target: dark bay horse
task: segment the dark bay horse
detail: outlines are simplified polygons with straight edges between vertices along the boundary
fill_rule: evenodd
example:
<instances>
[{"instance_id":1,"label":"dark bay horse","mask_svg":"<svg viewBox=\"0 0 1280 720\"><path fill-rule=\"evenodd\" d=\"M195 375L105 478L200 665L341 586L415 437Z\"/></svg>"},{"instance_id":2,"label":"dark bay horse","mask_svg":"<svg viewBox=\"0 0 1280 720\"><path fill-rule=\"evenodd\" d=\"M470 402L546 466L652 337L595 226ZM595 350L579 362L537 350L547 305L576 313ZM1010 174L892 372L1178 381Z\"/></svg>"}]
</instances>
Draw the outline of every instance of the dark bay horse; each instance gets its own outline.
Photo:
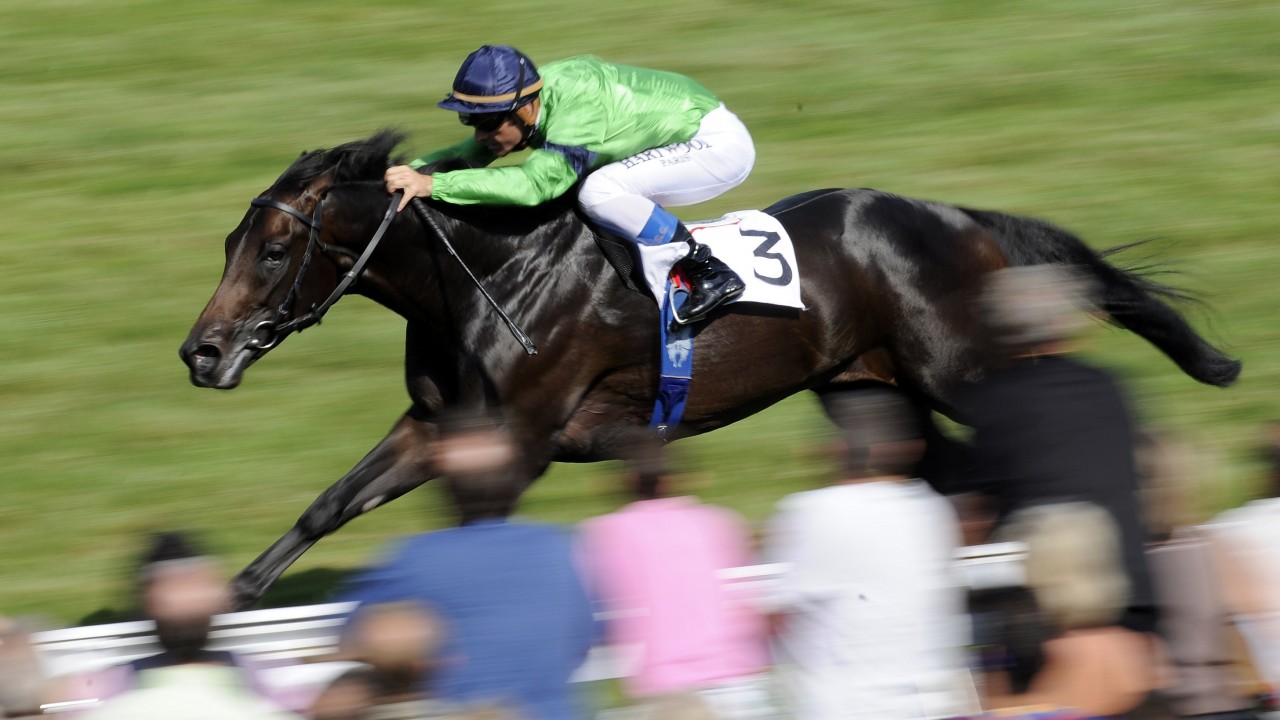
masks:
<instances>
[{"instance_id":1,"label":"dark bay horse","mask_svg":"<svg viewBox=\"0 0 1280 720\"><path fill-rule=\"evenodd\" d=\"M385 306L407 320L405 371L411 406L382 442L315 500L290 530L236 577L238 603L247 606L313 544L355 517L412 490L434 476L430 451L442 412L494 410L506 420L521 447L527 478L538 477L552 461L581 462L615 458L623 442L648 427L658 383L657 308L650 297L626 289L568 197L534 208L461 207L429 202L428 214L482 283L539 345L539 354L526 356L431 229L409 211L395 217L352 290ZM794 239L805 311L771 312L739 304L698 326L694 381L683 421L672 437L685 437L720 428L805 389L824 393L868 382L894 383L924 405L946 413L948 396L959 384L979 377L987 363L972 307L983 273L1008 265L1059 263L1086 268L1102 289L1101 306L1114 322L1149 340L1196 380L1221 387L1234 381L1241 366L1206 342L1164 300L1174 291L1112 266L1072 234L1036 219L970 210L862 189L810 191L767 207ZM403 136L385 130L366 140L301 155L254 203L225 241L226 264L221 282L180 350L195 386L229 389L279 340L281 320L299 317L330 295L377 231L389 200L380 180Z\"/></svg>"}]
</instances>

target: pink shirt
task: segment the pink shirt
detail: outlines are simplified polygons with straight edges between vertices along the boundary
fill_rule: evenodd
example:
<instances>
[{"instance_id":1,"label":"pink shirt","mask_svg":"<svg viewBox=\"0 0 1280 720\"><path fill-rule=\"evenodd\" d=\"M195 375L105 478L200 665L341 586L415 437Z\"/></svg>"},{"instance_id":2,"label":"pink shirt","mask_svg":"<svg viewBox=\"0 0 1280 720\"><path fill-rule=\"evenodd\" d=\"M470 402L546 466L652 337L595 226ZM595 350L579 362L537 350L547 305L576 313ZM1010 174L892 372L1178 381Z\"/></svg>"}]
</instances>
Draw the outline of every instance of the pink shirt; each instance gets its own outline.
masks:
<instances>
[{"instance_id":1,"label":"pink shirt","mask_svg":"<svg viewBox=\"0 0 1280 720\"><path fill-rule=\"evenodd\" d=\"M748 529L739 516L721 507L701 504L692 498L678 497L635 502L615 512L586 522L582 528L583 547L593 591L609 613L608 632L610 642L636 652L634 674L623 680L630 695L640 696L695 689L760 673L767 665L764 618L750 605L750 598L718 576L719 570L753 564Z\"/></svg>"}]
</instances>

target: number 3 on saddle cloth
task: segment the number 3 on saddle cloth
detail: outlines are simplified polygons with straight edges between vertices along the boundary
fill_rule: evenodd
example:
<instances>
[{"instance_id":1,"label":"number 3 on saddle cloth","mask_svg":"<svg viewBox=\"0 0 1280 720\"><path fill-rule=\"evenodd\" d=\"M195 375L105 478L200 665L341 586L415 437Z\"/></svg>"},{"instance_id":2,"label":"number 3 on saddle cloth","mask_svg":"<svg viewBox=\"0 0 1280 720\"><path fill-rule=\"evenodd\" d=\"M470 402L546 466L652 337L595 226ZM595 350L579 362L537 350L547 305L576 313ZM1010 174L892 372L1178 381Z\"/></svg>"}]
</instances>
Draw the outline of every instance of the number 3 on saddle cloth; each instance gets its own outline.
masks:
<instances>
[{"instance_id":1,"label":"number 3 on saddle cloth","mask_svg":"<svg viewBox=\"0 0 1280 720\"><path fill-rule=\"evenodd\" d=\"M799 273L791 240L783 227L775 218L760 211L750 210L731 213L719 219L686 224L697 241L710 247L714 255L736 272L747 284L743 294L730 303L758 303L802 310ZM672 267L689 250L684 242L657 246L637 245L643 277L650 292L660 305L661 371L657 398L650 426L664 442L670 429L680 422L688 396L692 375L694 342L691 325L674 325L673 315L688 296L688 283L678 274L673 280L670 276Z\"/></svg>"}]
</instances>

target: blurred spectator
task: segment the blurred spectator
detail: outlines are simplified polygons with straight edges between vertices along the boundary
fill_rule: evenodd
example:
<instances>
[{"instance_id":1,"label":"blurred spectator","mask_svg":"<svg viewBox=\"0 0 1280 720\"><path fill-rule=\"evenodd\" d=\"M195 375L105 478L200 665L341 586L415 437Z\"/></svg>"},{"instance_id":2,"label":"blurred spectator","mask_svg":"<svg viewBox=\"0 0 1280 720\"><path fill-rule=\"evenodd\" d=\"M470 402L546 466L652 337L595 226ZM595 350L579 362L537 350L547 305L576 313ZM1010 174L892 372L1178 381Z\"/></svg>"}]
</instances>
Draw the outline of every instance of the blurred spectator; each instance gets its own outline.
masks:
<instances>
[{"instance_id":1,"label":"blurred spectator","mask_svg":"<svg viewBox=\"0 0 1280 720\"><path fill-rule=\"evenodd\" d=\"M1148 637L1115 624L1123 611L1129 583L1119 559L1118 534L1109 513L1091 504L1076 502L1031 507L1018 511L1000 532L1000 539L1025 543L1027 550L1025 562L1027 583L1054 636L1042 645L1042 666L1025 684L1025 690L1002 670L992 669L984 683L987 709L999 712L1001 717L1060 714L1064 717L1128 717L1146 703L1157 682Z\"/></svg>"},{"instance_id":2,"label":"blurred spectator","mask_svg":"<svg viewBox=\"0 0 1280 720\"><path fill-rule=\"evenodd\" d=\"M962 544L966 546L974 546L988 543L995 523L995 517L990 506L990 499L978 492L963 492L947 496L956 510L962 532Z\"/></svg>"},{"instance_id":3,"label":"blurred spectator","mask_svg":"<svg viewBox=\"0 0 1280 720\"><path fill-rule=\"evenodd\" d=\"M345 600L367 603L418 601L430 608L448 628L439 664L430 681L420 680L423 694L461 705L497 702L525 720L566 720L585 716L578 700L567 683L585 659L594 635L593 617L568 534L555 527L509 520L528 479L518 474L517 448L506 433L486 422L466 423L443 432L434 452L443 485L457 515L458 527L414 536L396 545L379 565L359 575Z\"/></svg>"},{"instance_id":4,"label":"blurred spectator","mask_svg":"<svg viewBox=\"0 0 1280 720\"><path fill-rule=\"evenodd\" d=\"M632 698L649 698L672 693L697 692L725 718L769 716L770 694L765 674L769 666L764 618L741 587L735 589L722 572L754 564L750 531L741 517L726 508L700 503L695 497L668 494L673 481L657 444L636 446L632 455L624 493L632 501L617 511L585 522L580 531L592 588L608 613L608 641L634 663L622 684Z\"/></svg>"},{"instance_id":5,"label":"blurred spectator","mask_svg":"<svg viewBox=\"0 0 1280 720\"><path fill-rule=\"evenodd\" d=\"M425 697L420 689L423 679L429 676L436 664L446 631L438 617L416 602L366 604L361 607L342 640L341 657L362 662L365 666L345 673L330 684L318 697L310 713L313 720L459 720L475 716L460 712L456 707ZM488 716L497 719L511 717L503 713Z\"/></svg>"},{"instance_id":6,"label":"blurred spectator","mask_svg":"<svg viewBox=\"0 0 1280 720\"><path fill-rule=\"evenodd\" d=\"M34 631L30 621L0 617L0 718L14 718L41 715L41 705L51 700L52 684L36 652L32 635Z\"/></svg>"},{"instance_id":7,"label":"blurred spectator","mask_svg":"<svg viewBox=\"0 0 1280 720\"><path fill-rule=\"evenodd\" d=\"M1117 383L1105 373L1068 356L1072 337L1084 321L1087 290L1079 279L1060 267L1035 266L1004 269L991 274L980 305L985 324L1006 362L960 394L958 404L962 419L973 431L969 488L989 496L999 525L1016 510L1038 504L1075 500L1093 503L1109 512L1119 529L1123 562L1131 590L1122 624L1147 633L1155 629L1155 611L1150 576L1144 553L1146 536L1140 510L1138 483L1134 467L1134 433L1129 406Z\"/></svg>"},{"instance_id":8,"label":"blurred spectator","mask_svg":"<svg viewBox=\"0 0 1280 720\"><path fill-rule=\"evenodd\" d=\"M1032 591L1023 585L987 588L970 593L969 607L974 629L974 644L980 669L984 670L983 685L984 694L988 696L1020 695L1027 693L1032 680L1044 667L1044 647L1054 634Z\"/></svg>"},{"instance_id":9,"label":"blurred spectator","mask_svg":"<svg viewBox=\"0 0 1280 720\"><path fill-rule=\"evenodd\" d=\"M1183 448L1154 433L1144 433L1139 447L1138 466L1143 482L1144 505L1153 538L1148 550L1160 615L1159 632L1167 644L1173 678L1163 693L1180 716L1229 720L1247 720L1254 717L1254 699L1260 687L1240 634L1233 622L1223 584L1222 552L1215 552L1211 535L1195 524L1194 509L1197 499L1193 484L1198 474Z\"/></svg>"},{"instance_id":10,"label":"blurred spectator","mask_svg":"<svg viewBox=\"0 0 1280 720\"><path fill-rule=\"evenodd\" d=\"M1280 422L1269 427L1263 450L1267 471L1260 497L1221 515L1207 528L1216 542L1215 547L1220 548L1226 598L1246 638L1256 669L1269 688L1272 703L1280 686Z\"/></svg>"},{"instance_id":11,"label":"blurred spectator","mask_svg":"<svg viewBox=\"0 0 1280 720\"><path fill-rule=\"evenodd\" d=\"M366 714L371 713L378 700L379 685L372 668L362 667L343 672L327 684L316 697L310 709L309 715L312 720L365 720Z\"/></svg>"},{"instance_id":12,"label":"blurred spectator","mask_svg":"<svg viewBox=\"0 0 1280 720\"><path fill-rule=\"evenodd\" d=\"M829 406L840 433L844 464L843 479L823 488L785 497L770 525L766 551L767 560L787 565L779 581L777 630L779 672L791 696L795 718L873 718L877 720L960 716L970 707L971 690L961 648L967 644L968 621L963 611L964 595L954 572L953 554L960 540L960 527L951 504L922 481L909 479L924 445L912 411L902 398L887 390L862 391Z\"/></svg>"},{"instance_id":13,"label":"blurred spectator","mask_svg":"<svg viewBox=\"0 0 1280 720\"><path fill-rule=\"evenodd\" d=\"M155 589L173 585L173 577L180 572L203 573L210 584L220 575L221 569L215 559L204 554L192 537L182 532L162 532L151 535L140 559L134 576L135 590L133 615L138 619L152 619L149 607ZM191 631L202 637L207 635L208 630L180 622L176 628L157 621L157 638L161 649L160 653L140 658L129 663L74 677L68 684L67 693L73 698L106 701L138 686L139 673L150 668L175 664L176 656L186 640L173 634ZM295 698L290 693L277 691L264 681L267 665L248 657L230 652L199 648L199 663L216 664L235 669L239 679L254 693L283 708L300 711L309 704L309 697Z\"/></svg>"},{"instance_id":14,"label":"blurred spectator","mask_svg":"<svg viewBox=\"0 0 1280 720\"><path fill-rule=\"evenodd\" d=\"M989 500L979 492L966 492L948 496L957 514L961 526L963 547L958 554L958 572L969 592L970 602L974 601L975 592L1021 586L1024 582L1023 569L1020 561L1022 550L1016 543L997 543L992 541L991 534L995 518L989 507ZM998 592L990 597L998 602L1002 602L1003 597Z\"/></svg>"},{"instance_id":15,"label":"blurred spectator","mask_svg":"<svg viewBox=\"0 0 1280 720\"><path fill-rule=\"evenodd\" d=\"M131 688L88 715L94 720L165 718L180 717L196 720L242 718L284 719L295 716L277 709L250 688L247 676L229 653L212 651L207 646L213 617L228 607L228 583L214 558L188 554L194 552L189 543L178 535L161 535L153 545L153 561L145 565L141 593L145 616L154 621L161 653L130 663Z\"/></svg>"},{"instance_id":16,"label":"blurred spectator","mask_svg":"<svg viewBox=\"0 0 1280 720\"><path fill-rule=\"evenodd\" d=\"M719 720L725 716L717 713L706 699L695 693L675 693L660 697L647 704L643 709L641 713L635 716L635 720Z\"/></svg>"}]
</instances>

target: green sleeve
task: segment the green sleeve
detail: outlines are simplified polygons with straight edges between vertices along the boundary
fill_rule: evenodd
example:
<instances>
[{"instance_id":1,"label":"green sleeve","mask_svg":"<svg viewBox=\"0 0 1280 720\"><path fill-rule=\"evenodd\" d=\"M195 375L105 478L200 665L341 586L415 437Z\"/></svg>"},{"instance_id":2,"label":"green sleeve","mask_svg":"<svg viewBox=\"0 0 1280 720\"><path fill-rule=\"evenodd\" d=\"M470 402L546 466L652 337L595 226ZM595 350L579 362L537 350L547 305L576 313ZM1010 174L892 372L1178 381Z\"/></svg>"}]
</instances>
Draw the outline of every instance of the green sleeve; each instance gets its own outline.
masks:
<instances>
[{"instance_id":1,"label":"green sleeve","mask_svg":"<svg viewBox=\"0 0 1280 720\"><path fill-rule=\"evenodd\" d=\"M487 165L493 161L495 157L484 144L477 141L473 137L469 137L463 141L451 146L428 153L410 162L409 167L417 169L429 163L445 159L460 158L475 161L483 165Z\"/></svg>"},{"instance_id":2,"label":"green sleeve","mask_svg":"<svg viewBox=\"0 0 1280 720\"><path fill-rule=\"evenodd\" d=\"M460 170L434 174L432 198L459 205L482 204L534 206L558 197L568 190L579 179L577 174L562 154L546 150L534 150L523 164L503 167Z\"/></svg>"}]
</instances>

